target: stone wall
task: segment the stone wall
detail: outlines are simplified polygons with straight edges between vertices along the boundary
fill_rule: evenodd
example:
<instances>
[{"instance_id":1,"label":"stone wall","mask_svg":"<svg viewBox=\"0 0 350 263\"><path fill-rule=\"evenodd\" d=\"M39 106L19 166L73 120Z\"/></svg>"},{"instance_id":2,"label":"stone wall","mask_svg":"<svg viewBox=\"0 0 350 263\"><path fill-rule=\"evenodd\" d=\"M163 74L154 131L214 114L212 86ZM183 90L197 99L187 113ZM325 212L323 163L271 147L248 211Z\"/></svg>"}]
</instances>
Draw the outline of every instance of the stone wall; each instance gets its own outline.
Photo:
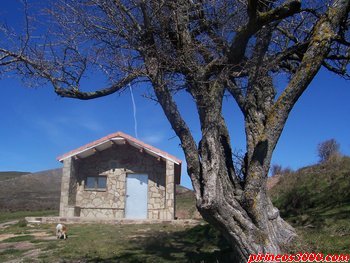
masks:
<instances>
[{"instance_id":1,"label":"stone wall","mask_svg":"<svg viewBox=\"0 0 350 263\"><path fill-rule=\"evenodd\" d=\"M69 186L68 192L69 190L68 199L68 206L75 206L76 202L76 196L78 183L77 185L77 179L75 175L76 173L76 163L73 158L71 162L70 172L71 176L70 175Z\"/></svg>"},{"instance_id":2,"label":"stone wall","mask_svg":"<svg viewBox=\"0 0 350 263\"><path fill-rule=\"evenodd\" d=\"M164 215L165 219L166 219L170 220L174 218L175 214L175 187L174 168L174 163L173 163L168 160L166 162L166 215Z\"/></svg>"},{"instance_id":3,"label":"stone wall","mask_svg":"<svg viewBox=\"0 0 350 263\"><path fill-rule=\"evenodd\" d=\"M64 159L63 168L61 186L60 210L60 216L64 216L69 217L76 216L74 204L73 204L75 199L76 193L76 188L77 182L75 176L75 166L74 162L72 158Z\"/></svg>"},{"instance_id":4,"label":"stone wall","mask_svg":"<svg viewBox=\"0 0 350 263\"><path fill-rule=\"evenodd\" d=\"M75 216L89 218L120 219L124 218L125 202L125 187L127 174L136 173L148 174L148 219L163 220L169 220L174 219L175 205L174 195L175 191L174 176L174 163L154 157L127 144L123 145L115 145L110 148L86 158L68 162L64 161L64 165L62 181L62 189L69 192L67 198L63 193L64 199L67 204L63 210L67 210L72 209L70 213L60 213L60 216L72 216L72 212ZM88 176L107 176L107 186L105 190L97 189L86 189L85 183ZM73 177L68 181L67 177L69 173ZM70 164L72 169L67 169Z\"/></svg>"},{"instance_id":5,"label":"stone wall","mask_svg":"<svg viewBox=\"0 0 350 263\"><path fill-rule=\"evenodd\" d=\"M60 207L60 216L64 217L67 216L69 191L69 185L71 173L71 163L72 159L70 158L64 160L63 165L62 173L61 188Z\"/></svg>"}]
</instances>

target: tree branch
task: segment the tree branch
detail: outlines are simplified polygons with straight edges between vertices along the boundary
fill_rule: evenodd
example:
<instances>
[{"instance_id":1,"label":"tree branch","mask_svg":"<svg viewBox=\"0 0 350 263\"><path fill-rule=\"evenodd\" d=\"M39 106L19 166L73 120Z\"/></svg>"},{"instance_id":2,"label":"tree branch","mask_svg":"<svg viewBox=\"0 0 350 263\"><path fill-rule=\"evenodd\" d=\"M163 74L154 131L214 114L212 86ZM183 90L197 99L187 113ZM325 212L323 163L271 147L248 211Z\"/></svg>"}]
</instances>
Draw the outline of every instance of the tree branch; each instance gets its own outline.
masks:
<instances>
[{"instance_id":1,"label":"tree branch","mask_svg":"<svg viewBox=\"0 0 350 263\"><path fill-rule=\"evenodd\" d=\"M310 42L308 39L306 42L298 42L292 46L282 51L270 56L268 56L264 59L264 63L271 64L273 69L279 70L277 68L282 67L290 63L288 62L292 60L295 61L300 61L302 58L302 54L306 52L307 49Z\"/></svg>"},{"instance_id":2,"label":"tree branch","mask_svg":"<svg viewBox=\"0 0 350 263\"><path fill-rule=\"evenodd\" d=\"M350 52L349 50L349 54L345 55L330 55L326 57L327 59L332 60L350 60Z\"/></svg>"},{"instance_id":3,"label":"tree branch","mask_svg":"<svg viewBox=\"0 0 350 263\"><path fill-rule=\"evenodd\" d=\"M118 82L114 84L109 87L101 89L96 91L90 92L84 92L80 91L77 87L73 87L68 89L62 88L56 83L58 82L53 82L55 92L60 96L62 97L73 98L83 100L88 100L103 97L114 93L121 90L122 89L127 85L133 81L140 77L145 76L145 73L142 71L135 71L122 79Z\"/></svg>"},{"instance_id":4,"label":"tree branch","mask_svg":"<svg viewBox=\"0 0 350 263\"><path fill-rule=\"evenodd\" d=\"M331 65L325 61L323 61L322 66L323 66L328 70L336 74L341 76L346 79L350 79L350 75L348 74L347 74L345 66L344 68L338 68Z\"/></svg>"},{"instance_id":5,"label":"tree branch","mask_svg":"<svg viewBox=\"0 0 350 263\"><path fill-rule=\"evenodd\" d=\"M297 71L282 94L280 96L274 106L269 118L270 125L274 126L278 125L281 126L286 120L292 108L314 77L318 71L327 55L332 42L336 37L338 28L341 22L347 14L347 11L350 5L350 0L343 0L339 1L335 1L334 5L328 9L326 14L318 21L314 28L309 45L303 57L300 65Z\"/></svg>"},{"instance_id":6,"label":"tree branch","mask_svg":"<svg viewBox=\"0 0 350 263\"><path fill-rule=\"evenodd\" d=\"M201 193L200 180L200 163L197 146L188 127L186 123L183 119L179 111L175 101L174 101L170 92L165 83L158 77L153 76L152 81L157 99L161 106L174 131L179 138L181 142L181 146L184 150L185 155L188 169L188 173L192 181L193 186L198 199L196 200L200 200Z\"/></svg>"},{"instance_id":7,"label":"tree branch","mask_svg":"<svg viewBox=\"0 0 350 263\"><path fill-rule=\"evenodd\" d=\"M115 0L114 2L117 7L131 20L134 27L137 31L141 32L142 30L140 25L137 20L134 16L124 5L121 0Z\"/></svg>"},{"instance_id":8,"label":"tree branch","mask_svg":"<svg viewBox=\"0 0 350 263\"><path fill-rule=\"evenodd\" d=\"M36 62L28 57L24 55L22 49L20 54L15 53L11 51L1 48L0 49L0 53L3 53L6 57L10 57L13 58L12 63L22 63L28 68L29 66L36 70L40 76L52 82L52 83L56 81L54 77L50 75L46 68L44 64L40 64Z\"/></svg>"},{"instance_id":9,"label":"tree branch","mask_svg":"<svg viewBox=\"0 0 350 263\"><path fill-rule=\"evenodd\" d=\"M259 23L263 26L274 21L277 21L293 15L301 11L301 1L299 0L290 0L282 5L266 12L262 13L259 14L257 18L258 22Z\"/></svg>"},{"instance_id":10,"label":"tree branch","mask_svg":"<svg viewBox=\"0 0 350 263\"><path fill-rule=\"evenodd\" d=\"M293 15L301 11L301 0L292 0L287 2L281 6L263 13L261 13L256 16L250 18L248 24L246 25L238 31L230 47L230 50L228 56L229 62L234 65L238 65L244 57L245 50L249 40L253 35L265 25L270 23Z\"/></svg>"},{"instance_id":11,"label":"tree branch","mask_svg":"<svg viewBox=\"0 0 350 263\"><path fill-rule=\"evenodd\" d=\"M0 53L4 54L3 58L8 57L14 58L12 60L1 62L0 65L11 63L23 63L27 68L30 71L34 70L37 74L51 82L54 87L54 91L61 97L73 98L83 100L88 100L106 96L116 92L120 90L130 83L138 78L146 75L143 70L135 70L122 79L118 82L106 88L91 92L84 92L80 90L78 86L72 86L72 85L68 88L64 88L60 86L60 82L61 83L69 84L66 82L64 82L60 79L54 76L48 71L44 63L41 64L30 58L22 54L17 54L8 50L0 48ZM77 76L76 82L79 83L81 77L83 72ZM32 69L28 68L31 67Z\"/></svg>"},{"instance_id":12,"label":"tree branch","mask_svg":"<svg viewBox=\"0 0 350 263\"><path fill-rule=\"evenodd\" d=\"M293 41L294 43L298 43L299 42L297 38L297 37L290 33L286 30L283 28L278 26L277 28L276 26L276 29L289 39Z\"/></svg>"},{"instance_id":13,"label":"tree branch","mask_svg":"<svg viewBox=\"0 0 350 263\"><path fill-rule=\"evenodd\" d=\"M255 18L257 14L258 0L248 0L247 12L249 17L251 20L255 19Z\"/></svg>"}]
</instances>

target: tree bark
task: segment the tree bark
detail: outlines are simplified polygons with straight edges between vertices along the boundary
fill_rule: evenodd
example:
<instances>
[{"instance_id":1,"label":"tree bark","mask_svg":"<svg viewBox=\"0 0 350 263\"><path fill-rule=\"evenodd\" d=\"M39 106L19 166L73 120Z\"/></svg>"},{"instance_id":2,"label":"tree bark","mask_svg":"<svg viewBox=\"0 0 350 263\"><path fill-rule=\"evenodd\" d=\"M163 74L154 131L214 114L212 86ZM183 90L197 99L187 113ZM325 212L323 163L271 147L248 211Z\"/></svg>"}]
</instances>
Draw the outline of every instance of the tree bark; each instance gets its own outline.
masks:
<instances>
[{"instance_id":1,"label":"tree bark","mask_svg":"<svg viewBox=\"0 0 350 263\"><path fill-rule=\"evenodd\" d=\"M201 87L198 93L194 92L193 95L197 103L202 132L202 139L199 144L200 166L200 179L201 195L197 196L197 208L204 218L222 232L233 248L236 262L247 262L250 254L260 252L277 254L281 252L281 246L293 239L296 235L292 227L279 216L278 209L273 206L267 194L266 184L268 171L275 142L269 142L268 138L275 137L268 134L262 136L266 127L257 125L257 118L248 118L247 131L248 144L247 151L246 180L244 184L238 181L232 161L232 153L229 135L225 122L221 114L223 87L216 84L213 86Z\"/></svg>"},{"instance_id":2,"label":"tree bark","mask_svg":"<svg viewBox=\"0 0 350 263\"><path fill-rule=\"evenodd\" d=\"M266 166L270 163L269 157L264 157L261 164L252 160L247 173L263 178L259 181L239 189L235 188L233 182L229 180L230 176L224 160L229 157L224 154L223 148L228 146L223 143L221 130L213 128L202 140L201 147L203 187L204 191L201 200L197 200L197 206L204 219L212 224L221 231L230 242L234 250L237 262L247 262L249 255L253 253L270 253L277 254L281 252L281 245L288 243L296 236L295 232L291 226L280 217L278 209L273 206L267 194L266 186L267 174L267 170ZM264 145L258 144L253 151L263 151ZM259 184L259 189L255 188L255 184ZM218 142L222 141L221 145L212 142Z\"/></svg>"}]
</instances>

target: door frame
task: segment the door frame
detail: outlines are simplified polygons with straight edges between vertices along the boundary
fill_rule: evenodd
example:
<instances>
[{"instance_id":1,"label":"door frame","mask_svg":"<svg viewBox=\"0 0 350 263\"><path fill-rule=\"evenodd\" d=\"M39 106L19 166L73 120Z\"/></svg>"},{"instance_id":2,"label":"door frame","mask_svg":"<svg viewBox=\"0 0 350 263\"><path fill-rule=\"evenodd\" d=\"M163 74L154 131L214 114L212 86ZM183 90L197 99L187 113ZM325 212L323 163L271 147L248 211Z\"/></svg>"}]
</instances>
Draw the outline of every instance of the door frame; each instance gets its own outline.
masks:
<instances>
[{"instance_id":1,"label":"door frame","mask_svg":"<svg viewBox=\"0 0 350 263\"><path fill-rule=\"evenodd\" d=\"M124 215L124 219L138 219L136 218L127 218L127 203L128 191L127 187L128 183L127 183L129 174L130 175L142 175L147 177L147 182L146 199L146 217L141 219L148 219L148 207L149 199L148 201L149 185L149 177L147 173L126 173L125 182L125 196Z\"/></svg>"}]
</instances>

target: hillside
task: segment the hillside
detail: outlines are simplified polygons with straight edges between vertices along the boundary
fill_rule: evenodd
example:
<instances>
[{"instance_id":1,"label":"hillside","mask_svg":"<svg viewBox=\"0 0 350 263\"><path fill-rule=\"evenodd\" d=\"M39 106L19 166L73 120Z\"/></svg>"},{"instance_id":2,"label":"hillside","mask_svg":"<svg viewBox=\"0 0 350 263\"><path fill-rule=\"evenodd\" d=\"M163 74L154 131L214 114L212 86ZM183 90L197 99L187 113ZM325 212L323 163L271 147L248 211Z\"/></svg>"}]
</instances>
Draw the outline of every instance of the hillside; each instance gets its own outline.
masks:
<instances>
[{"instance_id":1,"label":"hillside","mask_svg":"<svg viewBox=\"0 0 350 263\"><path fill-rule=\"evenodd\" d=\"M281 175L277 183L270 189L270 193L272 201L280 210L281 215L297 228L299 234L304 240L304 242L308 244L306 248L302 247L303 250L312 250L316 251L323 247L325 252L330 253L349 252L350 242L350 157L343 157L327 163L314 165L306 167L294 172Z\"/></svg>"},{"instance_id":2,"label":"hillside","mask_svg":"<svg viewBox=\"0 0 350 263\"><path fill-rule=\"evenodd\" d=\"M32 211L39 210L51 210L59 208L60 189L61 181L61 169L55 169L31 174L18 172L2 172L0 175L0 211L9 211L32 210Z\"/></svg>"},{"instance_id":3,"label":"hillside","mask_svg":"<svg viewBox=\"0 0 350 263\"><path fill-rule=\"evenodd\" d=\"M344 157L334 161L324 164L319 164L303 168L293 173L281 175L276 177L269 178L269 182L270 194L274 204L280 209L282 216L288 218L297 224L322 224L326 219L319 213L336 210L333 212L334 217L341 217L343 214L350 213L350 157ZM29 174L21 172L0 172L0 210L6 211L58 209L60 194L61 169L55 169L37 173ZM194 192L182 186L177 186L176 191L177 198L176 215L179 218L195 218L200 217L195 207Z\"/></svg>"},{"instance_id":4,"label":"hillside","mask_svg":"<svg viewBox=\"0 0 350 263\"><path fill-rule=\"evenodd\" d=\"M180 185L176 185L176 206L175 210L176 212L176 217L180 219L200 219L201 217L195 205L196 201L195 200L195 196L193 191Z\"/></svg>"},{"instance_id":5,"label":"hillside","mask_svg":"<svg viewBox=\"0 0 350 263\"><path fill-rule=\"evenodd\" d=\"M61 185L62 168L43 171L37 173L15 172L0 172L0 211L16 211L29 210L33 211L44 210L59 210L60 189ZM196 218L200 217L195 207L194 192L185 187L178 185L176 189L177 198L176 213L177 218Z\"/></svg>"},{"instance_id":6,"label":"hillside","mask_svg":"<svg viewBox=\"0 0 350 263\"><path fill-rule=\"evenodd\" d=\"M29 172L24 172L10 171L6 171L4 172L0 172L0 181L4 181L18 177L19 177L25 174L29 174Z\"/></svg>"},{"instance_id":7,"label":"hillside","mask_svg":"<svg viewBox=\"0 0 350 263\"><path fill-rule=\"evenodd\" d=\"M324 209L347 206L350 205L350 157L344 157L327 163L310 166L300 169L297 171L281 176L277 183L271 188L270 192L273 202L280 210L283 216L293 216L301 214L307 211Z\"/></svg>"}]
</instances>

